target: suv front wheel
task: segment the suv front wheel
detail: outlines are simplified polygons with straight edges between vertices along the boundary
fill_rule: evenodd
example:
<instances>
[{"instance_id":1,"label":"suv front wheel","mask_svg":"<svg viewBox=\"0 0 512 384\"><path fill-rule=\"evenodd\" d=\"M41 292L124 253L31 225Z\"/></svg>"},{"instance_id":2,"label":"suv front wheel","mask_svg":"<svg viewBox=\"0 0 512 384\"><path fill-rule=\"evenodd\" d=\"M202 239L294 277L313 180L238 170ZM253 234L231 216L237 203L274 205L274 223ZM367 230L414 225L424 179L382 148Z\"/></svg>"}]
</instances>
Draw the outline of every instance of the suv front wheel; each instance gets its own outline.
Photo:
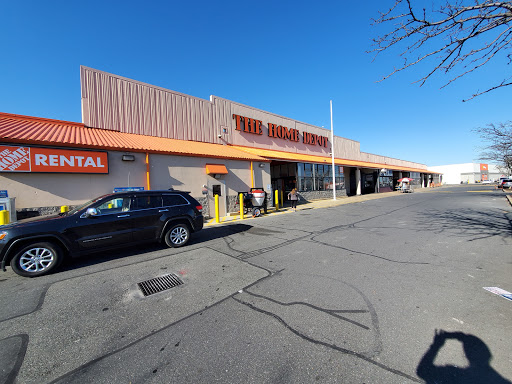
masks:
<instances>
[{"instance_id":1,"label":"suv front wheel","mask_svg":"<svg viewBox=\"0 0 512 384\"><path fill-rule=\"evenodd\" d=\"M41 275L46 274L58 267L62 260L62 252L59 246L49 242L40 242L36 243L33 243L20 249L11 261L10 265L14 272L21 276L30 277L40 276Z\"/></svg>"},{"instance_id":2,"label":"suv front wheel","mask_svg":"<svg viewBox=\"0 0 512 384\"><path fill-rule=\"evenodd\" d=\"M181 247L187 244L190 238L190 231L189 226L183 223L173 225L166 233L165 236L165 243L170 247L175 247L173 248Z\"/></svg>"}]
</instances>

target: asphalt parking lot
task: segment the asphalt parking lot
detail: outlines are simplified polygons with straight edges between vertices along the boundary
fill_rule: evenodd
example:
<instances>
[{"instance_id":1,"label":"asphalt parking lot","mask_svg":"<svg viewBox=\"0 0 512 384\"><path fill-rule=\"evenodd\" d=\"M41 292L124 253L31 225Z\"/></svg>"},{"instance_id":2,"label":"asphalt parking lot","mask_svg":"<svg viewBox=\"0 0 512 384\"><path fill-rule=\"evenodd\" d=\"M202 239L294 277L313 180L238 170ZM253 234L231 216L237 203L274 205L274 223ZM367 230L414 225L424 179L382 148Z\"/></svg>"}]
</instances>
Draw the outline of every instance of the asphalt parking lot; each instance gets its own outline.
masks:
<instances>
[{"instance_id":1,"label":"asphalt parking lot","mask_svg":"<svg viewBox=\"0 0 512 384\"><path fill-rule=\"evenodd\" d=\"M298 212L283 211L260 218L207 225L184 249L169 249L156 245L97 255L65 264L60 272L34 279L21 278L10 271L0 274L0 382L39 383L129 383L219 382L228 383L336 383L393 383L426 382L449 374L438 367L446 366L462 378L471 375L473 382L510 382L512 376L510 350L512 302L483 288L492 286L511 291L512 261L510 257L512 209L503 192L487 186L456 186L405 194L348 198L338 202L326 201L300 206ZM169 273L176 274L184 284L145 298L136 283ZM480 365L463 351L469 343L482 352L476 357L481 360L487 348L493 359ZM429 362L428 352L437 359Z\"/></svg>"}]
</instances>

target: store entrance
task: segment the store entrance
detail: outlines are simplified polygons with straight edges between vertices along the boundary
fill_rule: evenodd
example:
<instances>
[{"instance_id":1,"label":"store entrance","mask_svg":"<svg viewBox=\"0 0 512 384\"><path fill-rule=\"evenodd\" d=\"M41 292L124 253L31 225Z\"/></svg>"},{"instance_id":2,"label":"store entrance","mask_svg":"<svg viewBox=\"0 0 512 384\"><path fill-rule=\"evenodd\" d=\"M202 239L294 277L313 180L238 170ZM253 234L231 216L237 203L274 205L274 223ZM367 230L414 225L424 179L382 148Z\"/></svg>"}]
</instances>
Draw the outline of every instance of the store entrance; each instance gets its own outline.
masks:
<instances>
[{"instance_id":1,"label":"store entrance","mask_svg":"<svg viewBox=\"0 0 512 384\"><path fill-rule=\"evenodd\" d=\"M356 168L350 168L349 173L349 187L348 194L349 196L353 196L356 195L357 191L356 172Z\"/></svg>"},{"instance_id":2,"label":"store entrance","mask_svg":"<svg viewBox=\"0 0 512 384\"><path fill-rule=\"evenodd\" d=\"M279 197L282 191L285 201L288 194L293 188L297 188L297 165L298 164L294 163L275 161L271 161L271 178L272 190L279 190Z\"/></svg>"},{"instance_id":3,"label":"store entrance","mask_svg":"<svg viewBox=\"0 0 512 384\"><path fill-rule=\"evenodd\" d=\"M294 177L288 177L284 178L272 179L272 186L274 190L276 189L280 191L282 190L283 192L288 193L294 188L296 188L296 178Z\"/></svg>"}]
</instances>

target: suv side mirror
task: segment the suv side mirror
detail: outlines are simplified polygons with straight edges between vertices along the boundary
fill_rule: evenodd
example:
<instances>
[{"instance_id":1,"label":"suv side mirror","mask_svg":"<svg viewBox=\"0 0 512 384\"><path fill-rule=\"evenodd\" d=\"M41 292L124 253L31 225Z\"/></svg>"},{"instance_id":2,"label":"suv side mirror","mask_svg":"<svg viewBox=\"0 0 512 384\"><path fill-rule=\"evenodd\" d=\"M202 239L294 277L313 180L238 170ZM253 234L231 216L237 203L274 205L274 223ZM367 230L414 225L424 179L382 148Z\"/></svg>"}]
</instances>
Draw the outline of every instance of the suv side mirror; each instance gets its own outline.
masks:
<instances>
[{"instance_id":1,"label":"suv side mirror","mask_svg":"<svg viewBox=\"0 0 512 384\"><path fill-rule=\"evenodd\" d=\"M80 217L85 218L92 216L94 216L98 215L98 210L97 212L96 208L90 207L92 208L88 208L85 213Z\"/></svg>"}]
</instances>

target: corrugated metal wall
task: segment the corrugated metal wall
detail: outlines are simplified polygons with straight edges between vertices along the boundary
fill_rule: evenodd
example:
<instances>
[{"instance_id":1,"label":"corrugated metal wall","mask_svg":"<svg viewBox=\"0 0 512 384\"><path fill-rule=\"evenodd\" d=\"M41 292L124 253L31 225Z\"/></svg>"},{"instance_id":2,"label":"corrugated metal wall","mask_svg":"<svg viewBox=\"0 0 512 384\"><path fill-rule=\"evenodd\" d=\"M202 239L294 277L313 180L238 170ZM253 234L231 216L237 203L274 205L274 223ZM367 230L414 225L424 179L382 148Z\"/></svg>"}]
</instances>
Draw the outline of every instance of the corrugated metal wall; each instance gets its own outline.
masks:
<instances>
[{"instance_id":1,"label":"corrugated metal wall","mask_svg":"<svg viewBox=\"0 0 512 384\"><path fill-rule=\"evenodd\" d=\"M214 116L212 103L206 100L196 98L117 76L85 67L81 67L81 86L83 123L87 126L129 133L196 141L220 143L214 128Z\"/></svg>"},{"instance_id":2,"label":"corrugated metal wall","mask_svg":"<svg viewBox=\"0 0 512 384\"><path fill-rule=\"evenodd\" d=\"M305 154L311 155L328 156L331 150L330 130L311 125L211 95L211 100L205 100L82 66L81 71L81 85L83 122L86 126L143 135L220 144L229 144ZM267 135L257 135L235 131L235 122L232 114L244 116L254 119L261 120L265 131L270 123L297 129L302 133L306 132L328 137L328 146L324 147L268 137ZM335 136L334 141L335 157L340 158L416 168L426 169L425 165L361 152L359 142Z\"/></svg>"},{"instance_id":3,"label":"corrugated metal wall","mask_svg":"<svg viewBox=\"0 0 512 384\"><path fill-rule=\"evenodd\" d=\"M427 170L427 166L422 164L412 162L383 156L362 152L360 154L360 159L363 161L392 165L403 167L413 168L417 168Z\"/></svg>"}]
</instances>

